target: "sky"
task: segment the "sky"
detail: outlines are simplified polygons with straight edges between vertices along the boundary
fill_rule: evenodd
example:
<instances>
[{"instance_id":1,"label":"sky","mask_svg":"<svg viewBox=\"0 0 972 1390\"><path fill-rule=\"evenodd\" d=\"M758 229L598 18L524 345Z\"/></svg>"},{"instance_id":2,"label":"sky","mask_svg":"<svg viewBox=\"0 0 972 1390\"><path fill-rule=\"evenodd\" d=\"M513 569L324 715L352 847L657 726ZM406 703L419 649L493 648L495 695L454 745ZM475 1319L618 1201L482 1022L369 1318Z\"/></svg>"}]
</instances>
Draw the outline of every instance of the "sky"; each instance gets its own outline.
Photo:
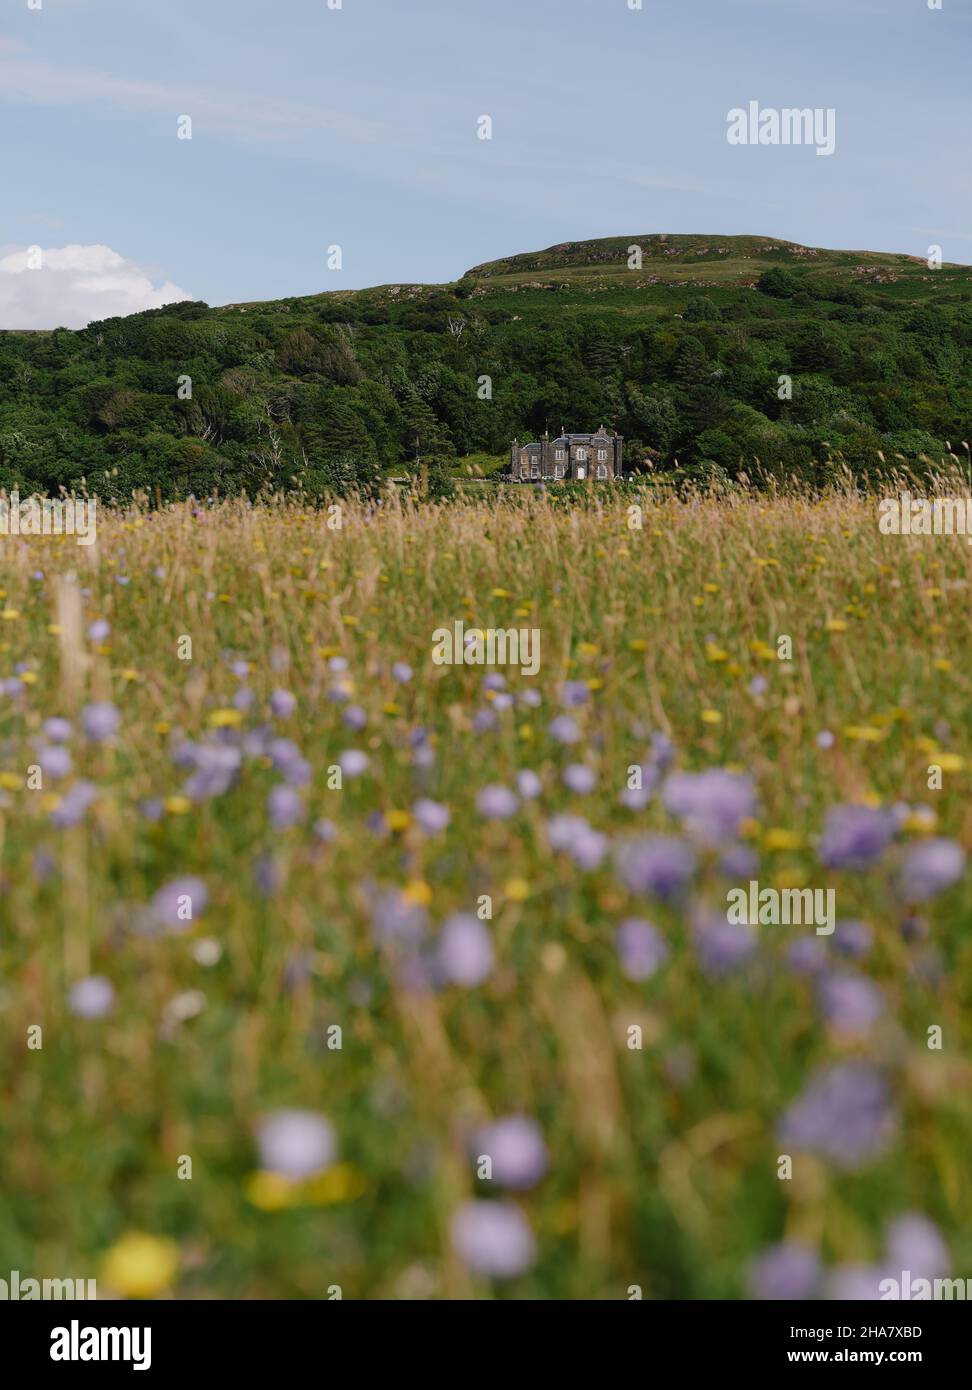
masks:
<instances>
[{"instance_id":1,"label":"sky","mask_svg":"<svg viewBox=\"0 0 972 1390\"><path fill-rule=\"evenodd\" d=\"M220 304L390 283L450 281L476 263L569 240L666 232L769 235L811 245L927 255L936 244L946 261L972 262L972 0L640 0L525 0L6 0L0 18L0 328L72 326L186 297ZM834 151L822 156L811 146L728 143L730 110L768 107L833 110ZM184 116L191 117L191 140L177 136ZM333 246L341 247L341 268L328 266ZM484 115L492 122L491 139L479 139Z\"/></svg>"}]
</instances>

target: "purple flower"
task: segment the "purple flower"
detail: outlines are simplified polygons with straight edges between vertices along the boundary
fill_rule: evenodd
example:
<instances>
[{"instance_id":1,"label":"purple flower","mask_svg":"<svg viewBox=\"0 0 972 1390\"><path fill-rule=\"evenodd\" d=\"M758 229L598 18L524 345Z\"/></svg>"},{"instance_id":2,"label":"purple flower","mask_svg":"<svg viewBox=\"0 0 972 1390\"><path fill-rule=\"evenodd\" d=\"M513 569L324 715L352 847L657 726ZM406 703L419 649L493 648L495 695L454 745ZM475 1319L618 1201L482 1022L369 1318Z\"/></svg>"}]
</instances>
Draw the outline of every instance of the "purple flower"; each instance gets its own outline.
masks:
<instances>
[{"instance_id":1,"label":"purple flower","mask_svg":"<svg viewBox=\"0 0 972 1390\"><path fill-rule=\"evenodd\" d=\"M609 843L606 836L592 828L583 817L565 814L553 817L547 824L547 834L551 846L555 851L567 853L582 870L592 871L598 868L606 855Z\"/></svg>"},{"instance_id":2,"label":"purple flower","mask_svg":"<svg viewBox=\"0 0 972 1390\"><path fill-rule=\"evenodd\" d=\"M799 938L790 944L786 954L786 959L790 968L798 975L817 975L825 968L827 961L827 951L824 943L817 935Z\"/></svg>"},{"instance_id":3,"label":"purple flower","mask_svg":"<svg viewBox=\"0 0 972 1390\"><path fill-rule=\"evenodd\" d=\"M60 717L52 717L45 721L43 727L44 736L52 743L62 743L68 741L72 735L72 727L69 721Z\"/></svg>"},{"instance_id":4,"label":"purple flower","mask_svg":"<svg viewBox=\"0 0 972 1390\"><path fill-rule=\"evenodd\" d=\"M338 758L338 764L344 776L352 779L362 775L369 765L369 758L363 751L352 749L343 751Z\"/></svg>"},{"instance_id":5,"label":"purple flower","mask_svg":"<svg viewBox=\"0 0 972 1390\"><path fill-rule=\"evenodd\" d=\"M506 685L505 677L498 673L489 673L484 678L482 684L483 691L490 691L497 692L503 690Z\"/></svg>"},{"instance_id":6,"label":"purple flower","mask_svg":"<svg viewBox=\"0 0 972 1390\"><path fill-rule=\"evenodd\" d=\"M748 688L750 693L755 697L759 697L766 693L769 684L766 676L757 675L750 680Z\"/></svg>"},{"instance_id":7,"label":"purple flower","mask_svg":"<svg viewBox=\"0 0 972 1390\"><path fill-rule=\"evenodd\" d=\"M461 1259L475 1272L495 1278L509 1278L522 1274L534 1263L536 1256L536 1242L524 1215L518 1206L508 1201L475 1201L465 1202L454 1214L451 1230L452 1244Z\"/></svg>"},{"instance_id":8,"label":"purple flower","mask_svg":"<svg viewBox=\"0 0 972 1390\"><path fill-rule=\"evenodd\" d=\"M691 878L695 867L695 856L690 846L674 836L653 835L623 842L616 851L616 861L620 878L627 888L634 893L649 894L664 900L675 898L683 892Z\"/></svg>"},{"instance_id":9,"label":"purple flower","mask_svg":"<svg viewBox=\"0 0 972 1390\"><path fill-rule=\"evenodd\" d=\"M492 703L492 708L496 711L504 711L513 707L514 703L514 696L509 692L500 692L495 694Z\"/></svg>"},{"instance_id":10,"label":"purple flower","mask_svg":"<svg viewBox=\"0 0 972 1390\"><path fill-rule=\"evenodd\" d=\"M296 711L297 703L296 698L290 691L283 689L276 689L271 693L269 702L271 712L275 717L283 719L289 718Z\"/></svg>"},{"instance_id":11,"label":"purple flower","mask_svg":"<svg viewBox=\"0 0 972 1390\"><path fill-rule=\"evenodd\" d=\"M55 746L41 746L37 752L37 760L44 774L56 781L68 776L72 770L72 761L70 753L65 747Z\"/></svg>"},{"instance_id":12,"label":"purple flower","mask_svg":"<svg viewBox=\"0 0 972 1390\"><path fill-rule=\"evenodd\" d=\"M303 805L299 794L289 785L281 784L272 788L267 799L267 809L271 825L276 829L287 829L299 821L303 814Z\"/></svg>"},{"instance_id":13,"label":"purple flower","mask_svg":"<svg viewBox=\"0 0 972 1390\"><path fill-rule=\"evenodd\" d=\"M867 955L871 947L872 935L870 927L864 922L854 919L843 919L836 923L833 939L833 946L836 951L852 959L860 959Z\"/></svg>"},{"instance_id":14,"label":"purple flower","mask_svg":"<svg viewBox=\"0 0 972 1390\"><path fill-rule=\"evenodd\" d=\"M98 619L91 623L88 629L88 639L94 643L102 643L109 637L111 629L110 625L105 619Z\"/></svg>"},{"instance_id":15,"label":"purple flower","mask_svg":"<svg viewBox=\"0 0 972 1390\"><path fill-rule=\"evenodd\" d=\"M563 772L563 781L565 785L571 792L581 795L590 793L596 785L596 775L592 769L584 764L569 764Z\"/></svg>"},{"instance_id":16,"label":"purple flower","mask_svg":"<svg viewBox=\"0 0 972 1390\"><path fill-rule=\"evenodd\" d=\"M818 850L820 860L827 868L862 870L869 868L886 850L894 835L894 818L886 809L854 804L843 804L831 808L827 815Z\"/></svg>"},{"instance_id":17,"label":"purple flower","mask_svg":"<svg viewBox=\"0 0 972 1390\"><path fill-rule=\"evenodd\" d=\"M164 813L164 802L159 798L145 798L138 803L138 809L141 816L146 820L153 823L161 820Z\"/></svg>"},{"instance_id":18,"label":"purple flower","mask_svg":"<svg viewBox=\"0 0 972 1390\"><path fill-rule=\"evenodd\" d=\"M316 838L323 843L326 844L333 842L337 835L337 828L332 821L323 818L315 821L313 827L313 831Z\"/></svg>"},{"instance_id":19,"label":"purple flower","mask_svg":"<svg viewBox=\"0 0 972 1390\"><path fill-rule=\"evenodd\" d=\"M852 1301L876 1301L881 1297L880 1284L888 1275L883 1267L875 1265L852 1264L837 1267L831 1274L828 1280L828 1295L830 1299L843 1302Z\"/></svg>"},{"instance_id":20,"label":"purple flower","mask_svg":"<svg viewBox=\"0 0 972 1390\"><path fill-rule=\"evenodd\" d=\"M428 835L438 834L446 829L450 823L451 813L448 806L427 798L419 798L412 807L412 813L416 821L424 832Z\"/></svg>"},{"instance_id":21,"label":"purple flower","mask_svg":"<svg viewBox=\"0 0 972 1390\"><path fill-rule=\"evenodd\" d=\"M343 712L342 720L346 726L355 732L359 732L367 726L367 714L361 706L348 704Z\"/></svg>"},{"instance_id":22,"label":"purple flower","mask_svg":"<svg viewBox=\"0 0 972 1390\"><path fill-rule=\"evenodd\" d=\"M77 826L83 818L89 806L99 794L90 782L82 780L74 783L57 806L51 813L51 822L58 830Z\"/></svg>"},{"instance_id":23,"label":"purple flower","mask_svg":"<svg viewBox=\"0 0 972 1390\"><path fill-rule=\"evenodd\" d=\"M336 1158L337 1144L333 1126L326 1118L314 1112L301 1109L286 1109L275 1112L262 1121L257 1132L257 1144L263 1169L297 1180L306 1179L325 1169Z\"/></svg>"},{"instance_id":24,"label":"purple flower","mask_svg":"<svg viewBox=\"0 0 972 1390\"><path fill-rule=\"evenodd\" d=\"M757 933L751 925L729 921L725 915L704 913L694 923L694 943L703 972L714 978L724 977L746 964L755 950L757 942Z\"/></svg>"},{"instance_id":25,"label":"purple flower","mask_svg":"<svg viewBox=\"0 0 972 1390\"><path fill-rule=\"evenodd\" d=\"M185 782L184 792L194 802L224 794L230 787L243 760L239 748L229 744L212 742L200 745L184 744L178 753L189 758L189 765L195 769L194 775Z\"/></svg>"},{"instance_id":26,"label":"purple flower","mask_svg":"<svg viewBox=\"0 0 972 1390\"><path fill-rule=\"evenodd\" d=\"M587 703L590 698L590 692L584 681L570 680L563 683L560 689L560 704L566 708L575 708L580 707Z\"/></svg>"},{"instance_id":27,"label":"purple flower","mask_svg":"<svg viewBox=\"0 0 972 1390\"><path fill-rule=\"evenodd\" d=\"M242 681L249 675L249 663L244 660L235 660L230 663L230 669L233 675L238 679Z\"/></svg>"},{"instance_id":28,"label":"purple flower","mask_svg":"<svg viewBox=\"0 0 972 1390\"><path fill-rule=\"evenodd\" d=\"M112 1009L115 996L115 991L109 980L101 976L90 976L76 982L71 986L68 997L68 1003L71 1013L80 1018L94 1019L103 1017Z\"/></svg>"},{"instance_id":29,"label":"purple flower","mask_svg":"<svg viewBox=\"0 0 972 1390\"><path fill-rule=\"evenodd\" d=\"M515 1190L525 1190L536 1185L546 1173L549 1161L547 1149L539 1126L527 1116L515 1115L503 1118L481 1129L474 1138L473 1150L477 1160L487 1156L491 1162L491 1179L503 1186Z\"/></svg>"},{"instance_id":30,"label":"purple flower","mask_svg":"<svg viewBox=\"0 0 972 1390\"><path fill-rule=\"evenodd\" d=\"M444 924L439 938L437 963L444 982L465 987L475 987L487 979L494 969L494 950L490 932L481 920L469 913L457 913L449 917Z\"/></svg>"},{"instance_id":31,"label":"purple flower","mask_svg":"<svg viewBox=\"0 0 972 1390\"><path fill-rule=\"evenodd\" d=\"M548 727L548 732L556 741L565 745L572 745L580 739L580 731L576 722L571 716L561 715L554 718Z\"/></svg>"},{"instance_id":32,"label":"purple flower","mask_svg":"<svg viewBox=\"0 0 972 1390\"><path fill-rule=\"evenodd\" d=\"M255 697L252 690L244 686L240 686L233 696L232 704L234 708L240 711L245 711L252 707Z\"/></svg>"},{"instance_id":33,"label":"purple flower","mask_svg":"<svg viewBox=\"0 0 972 1390\"><path fill-rule=\"evenodd\" d=\"M757 1300L789 1301L810 1299L818 1285L821 1273L820 1257L809 1247L796 1241L786 1241L768 1249L748 1266L748 1284L750 1297Z\"/></svg>"},{"instance_id":34,"label":"purple flower","mask_svg":"<svg viewBox=\"0 0 972 1390\"><path fill-rule=\"evenodd\" d=\"M699 773L675 773L668 777L663 789L663 801L668 811L682 821L686 830L705 843L719 843L736 837L742 821L753 816L756 808L756 795L752 781L748 776L713 768Z\"/></svg>"},{"instance_id":35,"label":"purple flower","mask_svg":"<svg viewBox=\"0 0 972 1390\"><path fill-rule=\"evenodd\" d=\"M850 1033L863 1033L868 1031L884 1011L884 1000L878 987L864 977L847 972L836 972L823 976L818 989L823 1014L827 1021L839 1031Z\"/></svg>"},{"instance_id":36,"label":"purple flower","mask_svg":"<svg viewBox=\"0 0 972 1390\"><path fill-rule=\"evenodd\" d=\"M405 684L411 681L413 677L413 669L405 661L396 661L391 668L391 673L394 680L400 684Z\"/></svg>"},{"instance_id":37,"label":"purple flower","mask_svg":"<svg viewBox=\"0 0 972 1390\"><path fill-rule=\"evenodd\" d=\"M909 1270L913 1278L933 1279L947 1277L951 1266L949 1251L939 1230L930 1220L918 1213L908 1213L894 1221L888 1231L886 1244L888 1263L895 1271Z\"/></svg>"},{"instance_id":38,"label":"purple flower","mask_svg":"<svg viewBox=\"0 0 972 1390\"><path fill-rule=\"evenodd\" d=\"M153 919L160 927L173 932L180 932L187 929L187 924L204 911L208 902L208 891L204 882L197 876L188 875L172 879L160 887L152 898L150 911Z\"/></svg>"},{"instance_id":39,"label":"purple flower","mask_svg":"<svg viewBox=\"0 0 972 1390\"><path fill-rule=\"evenodd\" d=\"M649 978L663 965L669 954L668 947L658 930L646 920L637 918L627 918L620 923L616 935L616 946L623 973L630 980L639 981Z\"/></svg>"},{"instance_id":40,"label":"purple flower","mask_svg":"<svg viewBox=\"0 0 972 1390\"><path fill-rule=\"evenodd\" d=\"M525 800L533 799L540 795L542 788L541 781L535 772L529 769L523 769L518 772L516 778L518 794Z\"/></svg>"},{"instance_id":41,"label":"purple flower","mask_svg":"<svg viewBox=\"0 0 972 1390\"><path fill-rule=\"evenodd\" d=\"M542 703L542 697L539 691L529 688L522 692L519 696L520 703L529 708L538 708Z\"/></svg>"},{"instance_id":42,"label":"purple flower","mask_svg":"<svg viewBox=\"0 0 972 1390\"><path fill-rule=\"evenodd\" d=\"M517 798L513 792L503 786L491 785L483 788L479 793L476 800L477 810L487 819L507 819L515 814L519 803Z\"/></svg>"},{"instance_id":43,"label":"purple flower","mask_svg":"<svg viewBox=\"0 0 972 1390\"><path fill-rule=\"evenodd\" d=\"M783 1116L780 1131L782 1141L824 1155L842 1168L856 1168L875 1157L886 1147L893 1135L896 1123L885 1075L870 1063L858 1061L835 1064L816 1074L805 1091L789 1107Z\"/></svg>"},{"instance_id":44,"label":"purple flower","mask_svg":"<svg viewBox=\"0 0 972 1390\"><path fill-rule=\"evenodd\" d=\"M410 903L400 892L387 892L378 897L372 908L372 926L375 939L379 945L386 946L393 944L413 946L420 942L427 929L428 923L427 914L422 906Z\"/></svg>"},{"instance_id":45,"label":"purple flower","mask_svg":"<svg viewBox=\"0 0 972 1390\"><path fill-rule=\"evenodd\" d=\"M821 730L817 735L815 740L816 746L822 750L828 750L835 744L835 736L830 730Z\"/></svg>"},{"instance_id":46,"label":"purple flower","mask_svg":"<svg viewBox=\"0 0 972 1390\"><path fill-rule=\"evenodd\" d=\"M722 854L719 861L719 871L727 878L731 880L750 880L755 876L758 866L758 858L755 852L748 845L736 844L727 847Z\"/></svg>"},{"instance_id":47,"label":"purple flower","mask_svg":"<svg viewBox=\"0 0 972 1390\"><path fill-rule=\"evenodd\" d=\"M89 742L99 743L111 738L117 731L120 720L119 712L110 702L96 702L87 706L82 713L82 727Z\"/></svg>"},{"instance_id":48,"label":"purple flower","mask_svg":"<svg viewBox=\"0 0 972 1390\"><path fill-rule=\"evenodd\" d=\"M906 854L902 870L902 881L905 894L909 902L925 901L952 886L963 875L965 864L965 855L960 846L953 841L943 838L933 838L913 845Z\"/></svg>"},{"instance_id":49,"label":"purple flower","mask_svg":"<svg viewBox=\"0 0 972 1390\"><path fill-rule=\"evenodd\" d=\"M483 708L476 711L472 721L472 730L476 733L482 733L491 731L497 727L497 718L492 708Z\"/></svg>"}]
</instances>

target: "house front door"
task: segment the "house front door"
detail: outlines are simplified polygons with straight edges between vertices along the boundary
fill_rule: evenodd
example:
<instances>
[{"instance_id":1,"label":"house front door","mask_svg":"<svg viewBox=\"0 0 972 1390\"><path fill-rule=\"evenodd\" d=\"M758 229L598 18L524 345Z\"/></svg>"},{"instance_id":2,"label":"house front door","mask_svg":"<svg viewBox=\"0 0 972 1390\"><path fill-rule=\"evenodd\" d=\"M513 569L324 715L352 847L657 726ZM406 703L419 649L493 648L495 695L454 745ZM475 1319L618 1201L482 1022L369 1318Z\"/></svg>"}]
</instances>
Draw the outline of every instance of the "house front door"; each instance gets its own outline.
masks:
<instances>
[{"instance_id":1,"label":"house front door","mask_svg":"<svg viewBox=\"0 0 972 1390\"><path fill-rule=\"evenodd\" d=\"M586 471L584 464L578 464L576 471L576 476L578 480L584 480Z\"/></svg>"}]
</instances>

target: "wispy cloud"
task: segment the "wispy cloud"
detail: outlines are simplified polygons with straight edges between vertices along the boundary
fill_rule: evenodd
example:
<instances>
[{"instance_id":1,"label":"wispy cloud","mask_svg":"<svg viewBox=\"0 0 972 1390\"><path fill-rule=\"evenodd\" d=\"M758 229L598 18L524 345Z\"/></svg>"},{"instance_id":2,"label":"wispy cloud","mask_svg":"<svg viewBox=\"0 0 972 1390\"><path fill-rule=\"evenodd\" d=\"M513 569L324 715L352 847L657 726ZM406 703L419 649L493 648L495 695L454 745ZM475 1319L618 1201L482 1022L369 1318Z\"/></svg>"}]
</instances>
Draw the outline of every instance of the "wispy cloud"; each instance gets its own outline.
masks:
<instances>
[{"instance_id":1,"label":"wispy cloud","mask_svg":"<svg viewBox=\"0 0 972 1390\"><path fill-rule=\"evenodd\" d=\"M186 115L213 131L262 142L299 133L323 135L333 134L359 142L375 142L383 130L380 123L316 105L254 95L208 90L120 77L106 73L12 56L11 41L0 40L0 99L47 105L91 104L135 112L165 114L172 118L173 130L178 116Z\"/></svg>"}]
</instances>

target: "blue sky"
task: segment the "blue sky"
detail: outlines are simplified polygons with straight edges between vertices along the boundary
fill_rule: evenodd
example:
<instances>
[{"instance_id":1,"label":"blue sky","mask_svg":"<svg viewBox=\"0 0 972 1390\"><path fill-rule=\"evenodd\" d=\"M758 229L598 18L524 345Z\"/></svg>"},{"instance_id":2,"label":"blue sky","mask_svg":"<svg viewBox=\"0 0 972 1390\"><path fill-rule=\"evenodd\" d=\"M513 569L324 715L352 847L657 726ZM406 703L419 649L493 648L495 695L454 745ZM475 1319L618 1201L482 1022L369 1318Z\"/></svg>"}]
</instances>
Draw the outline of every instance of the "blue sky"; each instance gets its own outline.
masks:
<instances>
[{"instance_id":1,"label":"blue sky","mask_svg":"<svg viewBox=\"0 0 972 1390\"><path fill-rule=\"evenodd\" d=\"M335 11L323 0L43 0L40 11L10 0L0 15L0 119L4 120L0 256L27 247L109 247L156 287L164 281L212 304L390 282L448 280L480 261L569 239L660 232L765 233L814 245L920 253L938 242L946 260L972 262L972 0L943 0L940 12L919 0L650 0L638 12L624 0L347 0ZM829 159L808 148L732 147L726 141L727 112L753 100L762 106L835 108L837 149ZM327 247L342 246L344 270L327 270ZM490 115L494 139L477 140L477 118ZM176 139L177 118L193 119L193 140Z\"/></svg>"}]
</instances>

